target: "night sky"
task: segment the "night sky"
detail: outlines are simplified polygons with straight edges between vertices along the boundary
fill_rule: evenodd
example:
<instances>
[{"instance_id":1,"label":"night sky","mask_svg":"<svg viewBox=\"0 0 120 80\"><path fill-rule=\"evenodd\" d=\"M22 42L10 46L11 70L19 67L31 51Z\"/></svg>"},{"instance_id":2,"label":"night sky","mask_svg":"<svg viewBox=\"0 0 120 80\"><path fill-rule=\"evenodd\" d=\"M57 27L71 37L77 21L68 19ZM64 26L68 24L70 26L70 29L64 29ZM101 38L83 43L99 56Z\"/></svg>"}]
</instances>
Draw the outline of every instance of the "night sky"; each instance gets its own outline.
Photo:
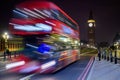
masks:
<instances>
[{"instance_id":1,"label":"night sky","mask_svg":"<svg viewBox=\"0 0 120 80\"><path fill-rule=\"evenodd\" d=\"M48 0L54 2L56 4L72 18L79 24L80 28L80 34L81 40L87 40L87 22L90 10L94 11L93 12L93 17L96 21L96 40L97 42L108 41L109 43L112 42L112 41L114 37L117 32L120 32L120 4L118 0ZM16 4L17 4L26 0L1 0L0 5L0 31L1 33L7 29L8 29L8 23L10 19L12 16L12 10Z\"/></svg>"}]
</instances>

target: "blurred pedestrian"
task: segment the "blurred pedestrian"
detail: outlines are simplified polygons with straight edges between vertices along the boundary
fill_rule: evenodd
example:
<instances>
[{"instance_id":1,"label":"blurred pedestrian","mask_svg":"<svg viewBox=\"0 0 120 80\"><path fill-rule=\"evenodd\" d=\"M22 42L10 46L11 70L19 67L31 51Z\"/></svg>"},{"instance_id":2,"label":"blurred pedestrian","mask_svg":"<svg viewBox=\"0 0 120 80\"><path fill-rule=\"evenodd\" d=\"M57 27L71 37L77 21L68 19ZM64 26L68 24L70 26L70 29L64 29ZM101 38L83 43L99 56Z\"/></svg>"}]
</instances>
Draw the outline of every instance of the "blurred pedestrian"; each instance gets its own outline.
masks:
<instances>
[{"instance_id":1,"label":"blurred pedestrian","mask_svg":"<svg viewBox=\"0 0 120 80\"><path fill-rule=\"evenodd\" d=\"M114 62L113 61L112 49L111 48L109 52L110 56L110 62Z\"/></svg>"},{"instance_id":2,"label":"blurred pedestrian","mask_svg":"<svg viewBox=\"0 0 120 80\"><path fill-rule=\"evenodd\" d=\"M11 59L11 53L8 48L7 50L6 48L6 54L8 55L8 59L12 60Z\"/></svg>"},{"instance_id":3,"label":"blurred pedestrian","mask_svg":"<svg viewBox=\"0 0 120 80\"><path fill-rule=\"evenodd\" d=\"M115 60L114 58L115 64L117 64L117 52L118 51L114 50L114 56Z\"/></svg>"},{"instance_id":4,"label":"blurred pedestrian","mask_svg":"<svg viewBox=\"0 0 120 80\"><path fill-rule=\"evenodd\" d=\"M106 52L106 56L108 62L109 60L109 49L107 47Z\"/></svg>"},{"instance_id":5,"label":"blurred pedestrian","mask_svg":"<svg viewBox=\"0 0 120 80\"><path fill-rule=\"evenodd\" d=\"M4 62L6 59L6 51L4 51Z\"/></svg>"},{"instance_id":6,"label":"blurred pedestrian","mask_svg":"<svg viewBox=\"0 0 120 80\"><path fill-rule=\"evenodd\" d=\"M101 52L99 48L98 50L98 59L100 62L101 58Z\"/></svg>"},{"instance_id":7,"label":"blurred pedestrian","mask_svg":"<svg viewBox=\"0 0 120 80\"><path fill-rule=\"evenodd\" d=\"M101 59L105 58L104 57L104 52L103 48L100 49L101 55Z\"/></svg>"}]
</instances>

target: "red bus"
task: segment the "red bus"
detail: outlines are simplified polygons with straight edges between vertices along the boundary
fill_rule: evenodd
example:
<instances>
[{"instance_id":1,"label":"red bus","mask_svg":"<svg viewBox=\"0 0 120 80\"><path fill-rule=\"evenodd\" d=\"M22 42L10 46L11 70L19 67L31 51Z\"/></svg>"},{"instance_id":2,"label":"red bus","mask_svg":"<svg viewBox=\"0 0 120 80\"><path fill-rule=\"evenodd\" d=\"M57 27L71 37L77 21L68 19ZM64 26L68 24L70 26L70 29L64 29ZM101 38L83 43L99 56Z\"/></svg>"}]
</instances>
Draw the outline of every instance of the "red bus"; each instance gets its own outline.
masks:
<instances>
[{"instance_id":1,"label":"red bus","mask_svg":"<svg viewBox=\"0 0 120 80\"><path fill-rule=\"evenodd\" d=\"M24 62L21 69L19 66L16 66L20 68L16 69L14 66L9 68L9 64L7 68L9 69L9 70L21 72L21 73L32 72L36 71L42 73L47 73L54 72L64 67L73 62L77 61L79 58L80 51L80 47L79 40L80 42L79 35L79 27L77 23L71 18L61 9L58 6L51 2L47 1L27 1L17 5L15 9L13 11L13 18L10 20L9 27L12 34L17 35L24 37L26 46L26 48L23 52L22 54L22 58L25 57L24 59L18 59L21 60ZM33 61L37 61L37 68L34 66L33 70L31 72L31 67L29 71L28 69L32 66L27 64L30 63L30 61L33 62ZM28 66L26 67L25 67L26 65ZM38 66L39 64L39 68Z\"/></svg>"}]
</instances>

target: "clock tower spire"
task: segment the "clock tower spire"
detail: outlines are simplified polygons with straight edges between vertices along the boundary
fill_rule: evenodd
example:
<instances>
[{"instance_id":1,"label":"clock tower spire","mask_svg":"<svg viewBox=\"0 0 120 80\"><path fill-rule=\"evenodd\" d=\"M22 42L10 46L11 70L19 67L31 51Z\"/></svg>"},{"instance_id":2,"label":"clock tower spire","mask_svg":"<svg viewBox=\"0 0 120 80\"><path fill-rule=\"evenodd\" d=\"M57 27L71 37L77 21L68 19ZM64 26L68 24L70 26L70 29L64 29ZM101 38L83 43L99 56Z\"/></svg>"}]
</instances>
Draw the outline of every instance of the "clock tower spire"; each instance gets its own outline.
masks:
<instances>
[{"instance_id":1,"label":"clock tower spire","mask_svg":"<svg viewBox=\"0 0 120 80\"><path fill-rule=\"evenodd\" d=\"M88 21L87 19L88 27L88 44L91 46L95 46L95 20L93 18L93 13L94 12L90 11Z\"/></svg>"}]
</instances>

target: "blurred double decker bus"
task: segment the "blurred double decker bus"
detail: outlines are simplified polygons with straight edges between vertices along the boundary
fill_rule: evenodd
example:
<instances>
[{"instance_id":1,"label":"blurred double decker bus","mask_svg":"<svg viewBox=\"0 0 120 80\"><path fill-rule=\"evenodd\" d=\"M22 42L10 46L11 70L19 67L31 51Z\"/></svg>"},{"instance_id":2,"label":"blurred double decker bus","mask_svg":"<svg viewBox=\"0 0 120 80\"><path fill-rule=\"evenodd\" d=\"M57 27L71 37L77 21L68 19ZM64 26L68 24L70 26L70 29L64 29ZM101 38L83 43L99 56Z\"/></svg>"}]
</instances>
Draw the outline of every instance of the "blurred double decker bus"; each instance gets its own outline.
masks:
<instances>
[{"instance_id":1,"label":"blurred double decker bus","mask_svg":"<svg viewBox=\"0 0 120 80\"><path fill-rule=\"evenodd\" d=\"M47 73L54 72L66 66L71 63L76 61L79 59L80 49L79 27L77 23L71 18L62 10L56 5L54 3L47 1L27 1L17 5L13 11L13 18L11 18L9 25L10 30L12 34L17 35L24 37L26 47L24 51L20 54L22 54L22 59L19 59L20 62L20 60L24 61L24 64L13 67L7 68L13 71L16 71L24 73L30 72L34 72ZM34 66L30 69L31 65L29 65L27 64L32 62L33 61L37 61L37 65L36 65L36 63L32 63L38 67L37 68ZM15 67L20 67L17 69L15 69ZM24 65L24 69L23 67Z\"/></svg>"}]
</instances>

